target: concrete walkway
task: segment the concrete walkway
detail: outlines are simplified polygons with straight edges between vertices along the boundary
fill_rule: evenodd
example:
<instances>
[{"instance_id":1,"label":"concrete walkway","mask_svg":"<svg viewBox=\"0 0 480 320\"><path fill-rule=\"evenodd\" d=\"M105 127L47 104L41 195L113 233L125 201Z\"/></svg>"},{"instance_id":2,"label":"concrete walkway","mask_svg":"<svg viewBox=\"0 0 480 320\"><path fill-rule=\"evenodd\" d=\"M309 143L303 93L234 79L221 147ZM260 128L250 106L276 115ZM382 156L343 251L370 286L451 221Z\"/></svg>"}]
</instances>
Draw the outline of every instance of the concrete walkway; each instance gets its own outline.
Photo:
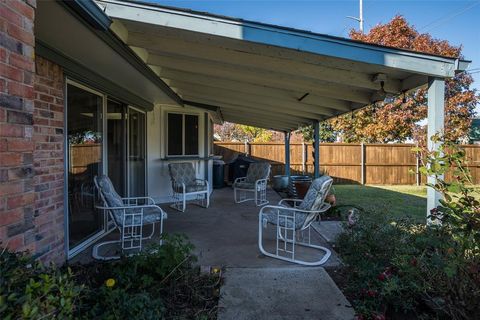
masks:
<instances>
[{"instance_id":1,"label":"concrete walkway","mask_svg":"<svg viewBox=\"0 0 480 320\"><path fill-rule=\"evenodd\" d=\"M334 320L350 320L354 318L354 312L349 303L327 273L322 267L291 267L287 268L228 268L225 275L225 283L221 290L218 320L268 319L277 320L283 319L288 320L298 319Z\"/></svg>"}]
</instances>

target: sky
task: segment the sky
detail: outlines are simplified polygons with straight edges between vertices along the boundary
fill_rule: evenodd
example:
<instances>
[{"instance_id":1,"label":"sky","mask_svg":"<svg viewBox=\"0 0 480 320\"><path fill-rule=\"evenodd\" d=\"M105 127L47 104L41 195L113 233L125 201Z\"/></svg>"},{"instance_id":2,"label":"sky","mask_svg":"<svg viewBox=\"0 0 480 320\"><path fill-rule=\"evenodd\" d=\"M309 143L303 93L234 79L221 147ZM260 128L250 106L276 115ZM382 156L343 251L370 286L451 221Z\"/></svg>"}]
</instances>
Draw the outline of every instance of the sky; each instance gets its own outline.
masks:
<instances>
[{"instance_id":1,"label":"sky","mask_svg":"<svg viewBox=\"0 0 480 320\"><path fill-rule=\"evenodd\" d=\"M346 17L359 15L359 0L340 0L332 1L320 0L298 1L276 0L245 0L241 1L229 0L206 1L162 0L148 0L160 4L219 14L233 17L291 27L335 36L348 37L349 29L358 28L358 22ZM468 69L480 69L480 0L471 1L455 0L400 0L363 0L364 24L365 33L377 24L389 22L392 17L398 14L402 15L421 32L427 32L436 38L449 41L452 45L462 45L464 58L473 61ZM480 91L480 71L472 74L475 80L473 87ZM480 105L476 111L480 113Z\"/></svg>"}]
</instances>

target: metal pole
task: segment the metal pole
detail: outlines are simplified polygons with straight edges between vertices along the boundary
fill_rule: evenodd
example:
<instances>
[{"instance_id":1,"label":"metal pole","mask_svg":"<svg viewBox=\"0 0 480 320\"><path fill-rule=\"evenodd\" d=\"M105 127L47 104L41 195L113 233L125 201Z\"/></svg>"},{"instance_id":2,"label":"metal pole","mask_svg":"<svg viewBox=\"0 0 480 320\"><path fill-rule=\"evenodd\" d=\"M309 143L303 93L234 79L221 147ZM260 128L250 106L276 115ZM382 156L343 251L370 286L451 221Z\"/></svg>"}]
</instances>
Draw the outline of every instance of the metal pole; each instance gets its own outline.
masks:
<instances>
[{"instance_id":1,"label":"metal pole","mask_svg":"<svg viewBox=\"0 0 480 320\"><path fill-rule=\"evenodd\" d=\"M284 142L285 152L285 175L290 176L290 132L286 132L288 131L284 132L285 144Z\"/></svg>"},{"instance_id":2,"label":"metal pole","mask_svg":"<svg viewBox=\"0 0 480 320\"><path fill-rule=\"evenodd\" d=\"M359 24L360 32L362 33L364 32L364 28L363 11L363 0L359 0Z\"/></svg>"},{"instance_id":3,"label":"metal pole","mask_svg":"<svg viewBox=\"0 0 480 320\"><path fill-rule=\"evenodd\" d=\"M319 159L320 161L319 152L319 138L320 140L319 133L319 121L315 121L314 124L314 179L318 178L320 174L319 169L320 169L320 165Z\"/></svg>"}]
</instances>

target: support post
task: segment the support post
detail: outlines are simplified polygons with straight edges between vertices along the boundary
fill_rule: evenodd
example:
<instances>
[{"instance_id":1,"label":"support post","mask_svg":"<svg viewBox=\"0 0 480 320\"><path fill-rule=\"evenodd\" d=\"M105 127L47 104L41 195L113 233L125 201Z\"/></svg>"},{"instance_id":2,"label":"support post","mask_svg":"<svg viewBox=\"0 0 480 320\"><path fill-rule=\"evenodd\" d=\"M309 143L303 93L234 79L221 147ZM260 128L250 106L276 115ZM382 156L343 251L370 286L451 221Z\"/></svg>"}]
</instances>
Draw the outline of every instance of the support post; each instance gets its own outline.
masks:
<instances>
[{"instance_id":1,"label":"support post","mask_svg":"<svg viewBox=\"0 0 480 320\"><path fill-rule=\"evenodd\" d=\"M319 177L320 173L320 161L319 163L320 158L319 147L320 146L319 139L320 141L319 132L319 121L315 121L314 124L314 177L315 179Z\"/></svg>"},{"instance_id":2,"label":"support post","mask_svg":"<svg viewBox=\"0 0 480 320\"><path fill-rule=\"evenodd\" d=\"M445 90L445 83L444 79L432 77L429 77L428 86L428 118L427 143L429 151L437 150L439 146L438 143L431 142L431 137L438 133L443 133L444 129L444 116L445 112L444 108ZM430 210L437 207L441 198L441 194L428 186L427 191L427 217L430 213ZM430 175L427 179L428 183L432 184L436 184L436 178Z\"/></svg>"},{"instance_id":3,"label":"support post","mask_svg":"<svg viewBox=\"0 0 480 320\"><path fill-rule=\"evenodd\" d=\"M284 142L285 152L285 176L286 174L289 178L290 176L290 137L291 133L289 131L285 131L284 134L285 144Z\"/></svg>"},{"instance_id":4,"label":"support post","mask_svg":"<svg viewBox=\"0 0 480 320\"><path fill-rule=\"evenodd\" d=\"M362 142L360 146L361 146L361 165L360 163L361 169L361 184L364 185L366 184L366 166L365 161L366 157L365 152L365 144Z\"/></svg>"},{"instance_id":5,"label":"support post","mask_svg":"<svg viewBox=\"0 0 480 320\"><path fill-rule=\"evenodd\" d=\"M302 141L302 175L305 175L306 169L306 158L307 160L306 153L306 146L304 141Z\"/></svg>"}]
</instances>

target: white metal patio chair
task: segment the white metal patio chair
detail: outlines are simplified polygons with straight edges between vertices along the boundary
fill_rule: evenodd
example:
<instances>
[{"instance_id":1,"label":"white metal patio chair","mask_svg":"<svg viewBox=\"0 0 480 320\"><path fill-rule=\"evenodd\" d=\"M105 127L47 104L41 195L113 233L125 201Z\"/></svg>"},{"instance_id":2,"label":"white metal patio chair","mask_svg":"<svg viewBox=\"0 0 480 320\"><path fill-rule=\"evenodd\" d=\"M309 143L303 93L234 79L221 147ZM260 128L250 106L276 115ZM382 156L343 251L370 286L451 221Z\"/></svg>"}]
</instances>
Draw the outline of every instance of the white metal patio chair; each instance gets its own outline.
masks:
<instances>
[{"instance_id":1,"label":"white metal patio chair","mask_svg":"<svg viewBox=\"0 0 480 320\"><path fill-rule=\"evenodd\" d=\"M120 255L107 257L100 254L99 249L104 246L110 244L121 243L122 253L126 250L142 250L142 242L147 239L151 239L155 232L155 224L160 223L160 236L163 231L163 220L167 218L167 215L159 206L155 205L154 200L149 197L137 197L121 198L115 190L109 178L106 175L94 176L94 182L104 206L96 206L97 209L106 210L108 214L115 226L120 232L120 240L106 241L95 245L92 251L92 255L95 259L106 260L119 259ZM152 232L147 236L143 237L143 226L152 224Z\"/></svg>"},{"instance_id":2,"label":"white metal patio chair","mask_svg":"<svg viewBox=\"0 0 480 320\"><path fill-rule=\"evenodd\" d=\"M168 166L172 184L173 193L172 197L174 201L171 207L185 213L187 197L192 196L196 197L197 204L206 208L209 208L209 184L207 180L199 179L196 178L196 174L192 163L188 162L181 163L170 163Z\"/></svg>"},{"instance_id":3,"label":"white metal patio chair","mask_svg":"<svg viewBox=\"0 0 480 320\"><path fill-rule=\"evenodd\" d=\"M314 266L322 265L328 260L331 255L331 251L327 248L312 243L311 238L311 225L321 214L329 209L332 206L324 201L333 183L333 179L328 176L323 176L313 181L304 199L283 199L276 205L269 205L262 207L259 213L259 234L258 243L260 251L267 256L303 265ZM275 252L268 252L264 247L263 230L270 224L276 226ZM304 246L321 252L320 258L313 261L307 261L296 258L296 246ZM294 202L294 206L290 207L285 204L288 201Z\"/></svg>"},{"instance_id":4,"label":"white metal patio chair","mask_svg":"<svg viewBox=\"0 0 480 320\"><path fill-rule=\"evenodd\" d=\"M236 203L240 203L248 201L253 200L257 206L268 204L267 198L266 197L267 183L270 173L271 165L267 162L256 162L249 165L247 172L246 177L242 177L235 179L233 186L234 190L234 199ZM253 198L249 198L246 193L253 193Z\"/></svg>"}]
</instances>

